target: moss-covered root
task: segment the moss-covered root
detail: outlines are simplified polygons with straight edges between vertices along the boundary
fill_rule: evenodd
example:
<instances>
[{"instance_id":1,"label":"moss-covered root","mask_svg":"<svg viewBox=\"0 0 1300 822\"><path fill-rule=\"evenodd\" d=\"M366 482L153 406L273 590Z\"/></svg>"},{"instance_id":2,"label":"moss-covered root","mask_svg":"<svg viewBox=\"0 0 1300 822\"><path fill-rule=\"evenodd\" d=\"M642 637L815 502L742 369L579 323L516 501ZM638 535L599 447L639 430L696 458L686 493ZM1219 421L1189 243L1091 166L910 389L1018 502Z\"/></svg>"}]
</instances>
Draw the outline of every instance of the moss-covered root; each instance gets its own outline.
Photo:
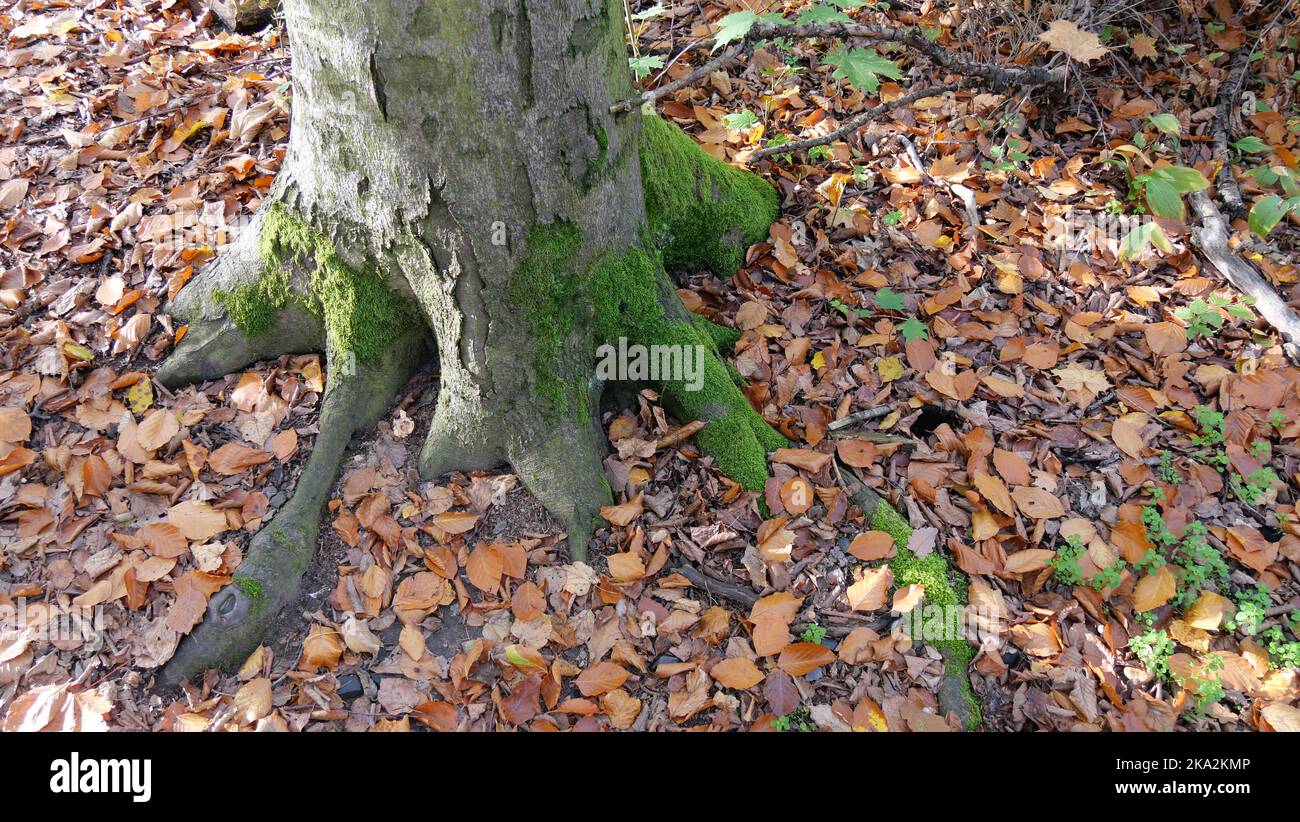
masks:
<instances>
[{"instance_id":1,"label":"moss-covered root","mask_svg":"<svg viewBox=\"0 0 1300 822\"><path fill-rule=\"evenodd\" d=\"M868 515L872 529L885 531L894 537L896 554L890 565L896 587L917 584L924 586L926 605L963 607L966 602L966 582L951 570L947 561L938 551L919 558L907 546L913 529L895 508L866 486L859 484L850 493L852 500ZM974 693L969 679L969 666L974 654L974 647L962 637L929 641L944 657L944 677L938 694L941 708L945 713L954 712L965 729L976 730L982 721L979 701Z\"/></svg>"},{"instance_id":2,"label":"moss-covered root","mask_svg":"<svg viewBox=\"0 0 1300 822\"><path fill-rule=\"evenodd\" d=\"M604 523L599 518L599 507L612 503L609 486L604 475L601 459L601 435L594 422L563 421L548 429L540 429L536 439L512 437L506 456L523 483L564 527L568 536L570 560L577 562L586 560L587 548L595 529Z\"/></svg>"},{"instance_id":3,"label":"moss-covered root","mask_svg":"<svg viewBox=\"0 0 1300 822\"><path fill-rule=\"evenodd\" d=\"M319 319L295 307L278 313L269 334L246 335L225 314L214 319L200 318L189 324L185 336L157 371L156 378L161 384L171 389L220 377L237 371L257 361L271 359L287 353L303 353L321 350L325 342L323 329Z\"/></svg>"},{"instance_id":4,"label":"moss-covered root","mask_svg":"<svg viewBox=\"0 0 1300 822\"><path fill-rule=\"evenodd\" d=\"M756 412L736 384L718 355L711 352L705 356L703 385L696 390L681 381L668 382L663 385L666 406L682 421L700 420L707 424L696 436L696 441L703 452L713 457L718 467L725 475L748 490L762 490L768 477L767 453L790 444Z\"/></svg>"},{"instance_id":5,"label":"moss-covered root","mask_svg":"<svg viewBox=\"0 0 1300 822\"><path fill-rule=\"evenodd\" d=\"M770 226L778 215L779 199L776 190L760 177L729 165L707 153L675 125L653 115L645 115L640 143L640 165L647 217L657 245L663 252L665 265L672 270L708 269L726 278L742 265L747 247L766 238Z\"/></svg>"},{"instance_id":6,"label":"moss-covered root","mask_svg":"<svg viewBox=\"0 0 1300 822\"><path fill-rule=\"evenodd\" d=\"M158 677L158 687L171 687L210 667L229 668L238 665L255 649L278 614L297 599L304 574L313 551L323 509L333 486L353 432L373 425L410 375L427 348L422 332L410 335L376 366L362 364L349 373L355 358L330 355L330 362L339 366L330 370L319 423L320 432L290 501L256 535L234 576L234 581L212 597L204 619L184 641ZM346 368L335 360L348 362Z\"/></svg>"},{"instance_id":7,"label":"moss-covered root","mask_svg":"<svg viewBox=\"0 0 1300 822\"><path fill-rule=\"evenodd\" d=\"M157 372L159 383L171 388L224 376L259 360L274 358L283 354L322 350L325 339L323 326L319 318L304 310L297 302L287 310L268 316L260 334L249 333L238 323L236 307L226 296L248 292L264 275L264 264L259 250L263 221L260 215L213 264L192 280L167 306L168 313L187 326L185 335Z\"/></svg>"}]
</instances>

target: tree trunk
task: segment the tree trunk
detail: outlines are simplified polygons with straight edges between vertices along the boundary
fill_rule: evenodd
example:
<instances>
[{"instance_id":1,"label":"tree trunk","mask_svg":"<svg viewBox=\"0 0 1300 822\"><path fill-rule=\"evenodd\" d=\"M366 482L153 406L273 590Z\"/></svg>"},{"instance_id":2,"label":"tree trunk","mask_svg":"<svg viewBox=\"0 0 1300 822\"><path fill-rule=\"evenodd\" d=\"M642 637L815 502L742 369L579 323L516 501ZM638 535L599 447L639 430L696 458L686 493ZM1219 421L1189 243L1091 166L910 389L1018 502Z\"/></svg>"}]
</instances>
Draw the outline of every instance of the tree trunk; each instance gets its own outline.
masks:
<instances>
[{"instance_id":1,"label":"tree trunk","mask_svg":"<svg viewBox=\"0 0 1300 822\"><path fill-rule=\"evenodd\" d=\"M568 530L571 557L581 559L610 490L603 476L596 348L603 344L704 346L704 383L668 377L655 383L682 422L708 422L696 440L728 476L754 490L766 479L765 451L785 443L748 404L719 355L718 344L735 338L684 309L663 264L733 273L749 244L765 239L778 202L770 184L710 157L678 129L652 115L608 113L611 104L631 94L621 4L605 0L285 0L285 17L293 53L294 102L286 165L254 223L212 268L183 291L172 309L192 327L158 377L170 385L215 377L282 351L326 350L329 373L321 437L307 471L333 478L351 432L377 418L432 336L441 371L436 413L419 465L425 477L508 464ZM250 580L215 596L207 617L167 675L173 681L209 664L238 662L260 639L257 614L272 613L296 595L297 578L268 557L309 555L329 483L303 483L292 501L259 535L236 577ZM221 643L205 634L219 624Z\"/></svg>"}]
</instances>

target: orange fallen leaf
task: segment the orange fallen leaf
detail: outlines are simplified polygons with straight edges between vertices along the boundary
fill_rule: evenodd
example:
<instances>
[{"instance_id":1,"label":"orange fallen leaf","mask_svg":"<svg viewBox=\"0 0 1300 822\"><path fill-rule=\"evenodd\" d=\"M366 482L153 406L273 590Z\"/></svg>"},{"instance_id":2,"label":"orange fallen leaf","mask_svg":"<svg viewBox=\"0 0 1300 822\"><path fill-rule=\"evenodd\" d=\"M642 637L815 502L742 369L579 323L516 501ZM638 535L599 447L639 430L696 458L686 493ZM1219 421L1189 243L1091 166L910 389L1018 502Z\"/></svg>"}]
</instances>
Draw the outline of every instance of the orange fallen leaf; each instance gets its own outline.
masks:
<instances>
[{"instance_id":1,"label":"orange fallen leaf","mask_svg":"<svg viewBox=\"0 0 1300 822\"><path fill-rule=\"evenodd\" d=\"M835 661L835 654L828 648L818 643L800 642L789 645L782 651L778 660L778 666L784 671L792 676L802 676L809 673L817 668Z\"/></svg>"},{"instance_id":2,"label":"orange fallen leaf","mask_svg":"<svg viewBox=\"0 0 1300 822\"><path fill-rule=\"evenodd\" d=\"M755 686L764 680L765 676L752 661L743 657L734 657L718 663L710 670L710 675L725 687L740 690L747 690Z\"/></svg>"},{"instance_id":3,"label":"orange fallen leaf","mask_svg":"<svg viewBox=\"0 0 1300 822\"><path fill-rule=\"evenodd\" d=\"M579 691L585 696L599 696L622 686L630 676L629 672L618 664L608 661L603 661L585 670L577 677L576 682Z\"/></svg>"}]
</instances>

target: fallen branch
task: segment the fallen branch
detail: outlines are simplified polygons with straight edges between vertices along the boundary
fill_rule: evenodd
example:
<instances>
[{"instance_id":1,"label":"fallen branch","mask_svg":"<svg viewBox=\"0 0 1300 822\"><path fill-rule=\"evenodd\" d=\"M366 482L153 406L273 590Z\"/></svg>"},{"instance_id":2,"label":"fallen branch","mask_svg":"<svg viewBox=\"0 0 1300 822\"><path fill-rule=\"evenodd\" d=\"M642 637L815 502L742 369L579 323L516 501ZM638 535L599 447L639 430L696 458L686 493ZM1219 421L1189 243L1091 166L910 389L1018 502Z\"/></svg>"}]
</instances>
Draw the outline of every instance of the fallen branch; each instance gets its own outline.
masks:
<instances>
[{"instance_id":1,"label":"fallen branch","mask_svg":"<svg viewBox=\"0 0 1300 822\"><path fill-rule=\"evenodd\" d=\"M681 78L645 92L640 95L617 102L610 107L609 112L616 114L626 112L646 103L652 103L660 98L699 81L713 72L719 70L736 58L744 51L744 45L738 45L719 56L707 62Z\"/></svg>"},{"instance_id":2,"label":"fallen branch","mask_svg":"<svg viewBox=\"0 0 1300 822\"><path fill-rule=\"evenodd\" d=\"M942 574L934 574L924 581L925 573L917 568L933 555L942 561L945 575L949 564L940 556L932 554L921 560L910 551L908 544L912 529L905 518L889 503L875 491L857 479L852 470L837 459L833 466L839 484L844 488L850 499L866 516L868 527L885 531L894 537L896 555L890 562L897 586L918 583L925 584L925 602L965 606L964 595L952 587ZM979 702L971 686L968 667L975 650L967 640L960 638L926 642L942 654L944 661L944 672L938 695L941 709L946 713L954 713L964 728L974 731L982 722Z\"/></svg>"},{"instance_id":3,"label":"fallen branch","mask_svg":"<svg viewBox=\"0 0 1300 822\"><path fill-rule=\"evenodd\" d=\"M847 427L855 424L885 417L892 413L895 409L886 404L854 413L828 423L827 429L832 431Z\"/></svg>"},{"instance_id":4,"label":"fallen branch","mask_svg":"<svg viewBox=\"0 0 1300 822\"><path fill-rule=\"evenodd\" d=\"M914 27L880 27L850 23L816 23L784 25L760 21L747 33L746 40L767 39L775 37L839 39L870 43L893 42L909 46L925 55L938 65L952 73L968 77L976 77L995 87L1039 85L1065 81L1066 76L1065 66L1055 68L1004 66L967 60L958 56L927 37L921 29Z\"/></svg>"},{"instance_id":5,"label":"fallen branch","mask_svg":"<svg viewBox=\"0 0 1300 822\"><path fill-rule=\"evenodd\" d=\"M1293 362L1300 363L1300 317L1278 294L1272 285L1249 263L1234 253L1228 245L1229 230L1224 216L1204 192L1195 192L1190 195L1190 201L1201 222L1201 227L1192 231L1192 244L1238 291L1253 298L1255 309L1282 335L1284 351Z\"/></svg>"},{"instance_id":6,"label":"fallen branch","mask_svg":"<svg viewBox=\"0 0 1300 822\"><path fill-rule=\"evenodd\" d=\"M665 435L657 440L655 446L656 451L674 446L689 438L706 426L705 422L700 420L696 420L681 427Z\"/></svg>"},{"instance_id":7,"label":"fallen branch","mask_svg":"<svg viewBox=\"0 0 1300 822\"><path fill-rule=\"evenodd\" d=\"M982 80L991 87L1021 87L1065 82L1066 68L1004 66L968 60L958 56L931 40L917 27L898 28L846 23L810 23L785 25L764 21L755 24L724 54L710 60L684 77L657 88L615 103L608 108L611 113L623 113L643 104L652 102L679 89L692 84L730 62L758 42L772 38L831 39L871 43L892 42L910 46L950 73Z\"/></svg>"},{"instance_id":8,"label":"fallen branch","mask_svg":"<svg viewBox=\"0 0 1300 822\"><path fill-rule=\"evenodd\" d=\"M897 138L899 143L903 146L909 159L917 170L932 184L946 188L961 200L965 209L968 220L971 226L968 238L973 242L978 239L981 220L976 203L974 191L964 185L939 180L932 176L924 166L917 150L911 141L904 134L898 134Z\"/></svg>"},{"instance_id":9,"label":"fallen branch","mask_svg":"<svg viewBox=\"0 0 1300 822\"><path fill-rule=\"evenodd\" d=\"M953 91L957 87L950 85L943 86L931 86L880 105L854 116L839 128L823 136L795 141L761 149L748 156L746 163L751 164L769 156L807 150L812 147L829 144L840 140L871 122L882 118L895 109L909 105L921 99Z\"/></svg>"},{"instance_id":10,"label":"fallen branch","mask_svg":"<svg viewBox=\"0 0 1300 822\"><path fill-rule=\"evenodd\" d=\"M1222 164L1215 178L1215 188L1228 216L1233 219L1245 218L1247 212L1242 195L1233 175L1229 147L1236 123L1240 120L1238 102L1250 62L1252 48L1244 45L1232 54L1227 74L1219 87L1216 102L1216 110L1211 129L1214 156L1221 159Z\"/></svg>"},{"instance_id":11,"label":"fallen branch","mask_svg":"<svg viewBox=\"0 0 1300 822\"><path fill-rule=\"evenodd\" d=\"M692 566L680 566L669 570L674 573L678 573L690 581L693 586L715 596L752 608L759 599L759 595L749 588L739 584L711 578Z\"/></svg>"}]
</instances>

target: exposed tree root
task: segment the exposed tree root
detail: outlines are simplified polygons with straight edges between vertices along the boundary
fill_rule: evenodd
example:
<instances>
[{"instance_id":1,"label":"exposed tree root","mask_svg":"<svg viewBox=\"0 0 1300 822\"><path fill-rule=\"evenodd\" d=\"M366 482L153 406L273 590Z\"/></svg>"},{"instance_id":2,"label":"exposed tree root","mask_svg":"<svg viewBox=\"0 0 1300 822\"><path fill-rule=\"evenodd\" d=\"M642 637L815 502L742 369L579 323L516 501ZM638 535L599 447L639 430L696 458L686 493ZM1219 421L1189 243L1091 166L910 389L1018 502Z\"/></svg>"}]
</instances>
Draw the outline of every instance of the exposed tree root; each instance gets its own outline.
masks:
<instances>
[{"instance_id":1,"label":"exposed tree root","mask_svg":"<svg viewBox=\"0 0 1300 822\"><path fill-rule=\"evenodd\" d=\"M602 469L599 435L582 429L575 423L562 422L541 442L514 442L508 454L509 461L524 484L537 498L565 527L568 536L570 558L576 562L586 561L588 542L601 522L598 518L600 506L613 501Z\"/></svg>"},{"instance_id":2,"label":"exposed tree root","mask_svg":"<svg viewBox=\"0 0 1300 822\"><path fill-rule=\"evenodd\" d=\"M274 618L297 598L315 543L322 514L353 433L374 424L423 358L426 348L423 331L414 331L382 364L353 366L353 358L330 355L329 377L319 421L320 432L290 500L255 536L244 559L235 572L233 583L212 597L203 621L184 641L158 677L159 686L173 686L199 672L214 667L226 668L239 664L257 647Z\"/></svg>"},{"instance_id":3,"label":"exposed tree root","mask_svg":"<svg viewBox=\"0 0 1300 822\"><path fill-rule=\"evenodd\" d=\"M669 570L683 576L690 581L693 586L707 593L751 609L757 602L760 596L748 587L735 583L711 578L692 566L679 566Z\"/></svg>"},{"instance_id":4,"label":"exposed tree root","mask_svg":"<svg viewBox=\"0 0 1300 822\"><path fill-rule=\"evenodd\" d=\"M264 274L264 265L257 248L262 221L259 215L231 246L224 250L212 268L186 286L168 306L168 313L188 324L187 334L157 372L156 379L165 386L172 388L221 377L258 361L290 353L302 353L322 350L326 338L320 319L295 304L275 316L273 325L267 333L255 335L244 334L222 305L218 294L241 287L251 287Z\"/></svg>"},{"instance_id":5,"label":"exposed tree root","mask_svg":"<svg viewBox=\"0 0 1300 822\"><path fill-rule=\"evenodd\" d=\"M917 584L925 587L925 604L962 607L966 604L965 580L956 578L946 559L936 551L924 557L917 557L907 546L913 530L903 516L873 490L857 480L847 466L842 467L837 464L837 472L852 501L865 513L872 529L885 531L894 537L896 554L890 563L896 587ZM946 713L953 713L967 730L976 730L982 722L980 703L971 686L968 667L974 656L974 648L966 639L953 638L929 642L944 658L944 677L938 693L941 709Z\"/></svg>"}]
</instances>

